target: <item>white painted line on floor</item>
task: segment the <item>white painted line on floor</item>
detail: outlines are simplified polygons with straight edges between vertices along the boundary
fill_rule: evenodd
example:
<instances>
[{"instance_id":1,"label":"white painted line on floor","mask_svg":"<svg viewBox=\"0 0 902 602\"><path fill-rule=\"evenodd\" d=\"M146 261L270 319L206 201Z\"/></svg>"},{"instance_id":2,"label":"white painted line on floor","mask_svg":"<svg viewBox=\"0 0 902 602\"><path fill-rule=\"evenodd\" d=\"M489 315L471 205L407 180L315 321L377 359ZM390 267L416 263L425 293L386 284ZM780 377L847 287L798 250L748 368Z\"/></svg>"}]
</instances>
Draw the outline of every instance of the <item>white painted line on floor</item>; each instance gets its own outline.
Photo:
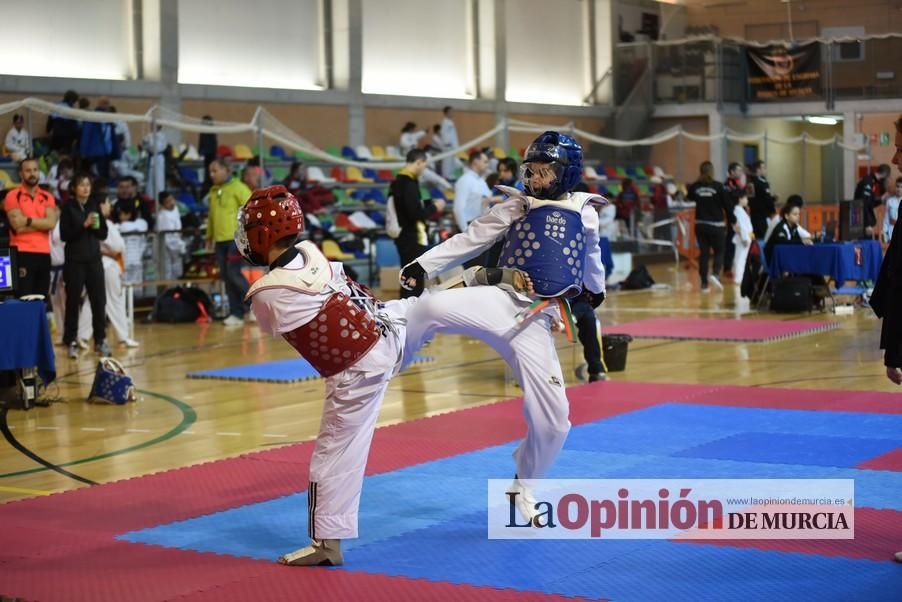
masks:
<instances>
[{"instance_id":1,"label":"white painted line on floor","mask_svg":"<svg viewBox=\"0 0 902 602\"><path fill-rule=\"evenodd\" d=\"M107 429L103 428L95 427L82 427L81 429L82 431L95 432L103 432Z\"/></svg>"},{"instance_id":2,"label":"white painted line on floor","mask_svg":"<svg viewBox=\"0 0 902 602\"><path fill-rule=\"evenodd\" d=\"M132 433L147 433L151 432L150 429L127 429L126 433L127 432Z\"/></svg>"},{"instance_id":3,"label":"white painted line on floor","mask_svg":"<svg viewBox=\"0 0 902 602\"><path fill-rule=\"evenodd\" d=\"M195 431L189 430L185 430L184 432L183 430L181 434L195 434Z\"/></svg>"},{"instance_id":4,"label":"white painted line on floor","mask_svg":"<svg viewBox=\"0 0 902 602\"><path fill-rule=\"evenodd\" d=\"M38 426L37 425L36 430L59 430L60 427L54 426Z\"/></svg>"},{"instance_id":5,"label":"white painted line on floor","mask_svg":"<svg viewBox=\"0 0 902 602\"><path fill-rule=\"evenodd\" d=\"M241 433L235 432L217 432L216 435L221 436L241 436Z\"/></svg>"},{"instance_id":6,"label":"white painted line on floor","mask_svg":"<svg viewBox=\"0 0 902 602\"><path fill-rule=\"evenodd\" d=\"M287 438L288 435L282 434L275 434L263 433L262 435L263 437L276 438Z\"/></svg>"}]
</instances>

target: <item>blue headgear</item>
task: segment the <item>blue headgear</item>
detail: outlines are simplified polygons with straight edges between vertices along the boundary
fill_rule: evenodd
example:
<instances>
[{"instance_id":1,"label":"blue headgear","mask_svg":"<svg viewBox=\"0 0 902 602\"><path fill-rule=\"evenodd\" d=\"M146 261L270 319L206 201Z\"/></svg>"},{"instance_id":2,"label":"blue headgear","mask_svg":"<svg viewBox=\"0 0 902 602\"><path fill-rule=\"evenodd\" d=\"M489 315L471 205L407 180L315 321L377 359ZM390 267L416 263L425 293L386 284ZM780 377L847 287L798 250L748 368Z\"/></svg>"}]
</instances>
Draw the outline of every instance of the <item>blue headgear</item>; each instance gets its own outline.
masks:
<instances>
[{"instance_id":1,"label":"blue headgear","mask_svg":"<svg viewBox=\"0 0 902 602\"><path fill-rule=\"evenodd\" d=\"M580 181L582 177L582 147L573 137L553 131L547 131L536 138L526 150L523 163L520 170L520 178L529 194L539 199L555 199L572 190ZM547 187L540 189L534 189L531 185L531 179L529 171L531 162L550 164L556 175L555 180Z\"/></svg>"}]
</instances>

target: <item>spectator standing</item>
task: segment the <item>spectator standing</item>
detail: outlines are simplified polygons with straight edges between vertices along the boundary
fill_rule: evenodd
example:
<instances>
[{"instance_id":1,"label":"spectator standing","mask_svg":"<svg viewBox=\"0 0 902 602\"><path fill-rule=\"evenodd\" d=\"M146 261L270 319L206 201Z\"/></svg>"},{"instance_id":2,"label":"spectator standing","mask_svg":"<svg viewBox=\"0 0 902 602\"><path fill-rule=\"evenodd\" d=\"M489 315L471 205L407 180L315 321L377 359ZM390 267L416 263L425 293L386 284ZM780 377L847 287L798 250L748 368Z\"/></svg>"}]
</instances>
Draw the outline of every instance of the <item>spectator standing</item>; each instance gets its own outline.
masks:
<instances>
[{"instance_id":1,"label":"spectator standing","mask_svg":"<svg viewBox=\"0 0 902 602\"><path fill-rule=\"evenodd\" d=\"M426 152L420 149L413 149L407 153L405 166L400 170L390 186L390 190L401 231L395 242L400 258L401 265L407 265L428 249L427 222L432 216L444 209L445 205L444 200L428 201L424 202L420 195L419 178L426 168L427 162ZM422 291L422 287L412 290L401 287L400 298L418 296Z\"/></svg>"},{"instance_id":2,"label":"spectator standing","mask_svg":"<svg viewBox=\"0 0 902 602\"><path fill-rule=\"evenodd\" d=\"M766 176L766 164L760 160L756 160L751 167L751 177L747 187L749 198L750 214L756 239L764 241L768 230L768 220L777 213L776 206L777 196L773 194Z\"/></svg>"},{"instance_id":3,"label":"spectator standing","mask_svg":"<svg viewBox=\"0 0 902 602\"><path fill-rule=\"evenodd\" d=\"M131 285L140 285L144 279L144 254L146 247L146 239L149 228L147 223L132 206L123 206L120 211L118 227L124 243L124 275L125 283Z\"/></svg>"},{"instance_id":4,"label":"spectator standing","mask_svg":"<svg viewBox=\"0 0 902 602\"><path fill-rule=\"evenodd\" d=\"M243 326L245 313L245 297L250 286L241 271L242 259L233 238L237 227L238 212L251 195L251 190L239 180L232 177L229 169L222 160L217 159L210 163L209 171L212 184L209 195L209 207L207 231L208 242L215 251L221 274L225 284L231 314L223 321L226 326Z\"/></svg>"},{"instance_id":5,"label":"spectator standing","mask_svg":"<svg viewBox=\"0 0 902 602\"><path fill-rule=\"evenodd\" d=\"M735 250L733 259L732 274L734 283L741 284L743 278L748 255L754 235L751 220L748 214L748 208L749 200L747 194L743 189L733 210L735 221L733 228L728 230L732 235L732 241Z\"/></svg>"},{"instance_id":6,"label":"spectator standing","mask_svg":"<svg viewBox=\"0 0 902 602\"><path fill-rule=\"evenodd\" d=\"M19 162L20 185L7 193L3 206L10 224L10 245L17 247L19 266L19 295L41 294L46 298L49 292L51 267L50 250L50 234L59 219L59 213L56 202L52 195L38 186L40 172L37 160L27 159Z\"/></svg>"},{"instance_id":7,"label":"spectator standing","mask_svg":"<svg viewBox=\"0 0 902 602\"><path fill-rule=\"evenodd\" d=\"M94 172L101 178L108 179L110 175L110 164L115 153L115 124L110 122L98 122L86 121L82 124L80 137L79 152L82 162L82 169L87 170L93 168ZM103 97L98 100L95 112L104 113L109 112L109 100Z\"/></svg>"},{"instance_id":8,"label":"spectator standing","mask_svg":"<svg viewBox=\"0 0 902 602\"><path fill-rule=\"evenodd\" d=\"M166 188L166 165L165 154L168 143L166 135L161 126L157 125L155 131L147 134L143 140L143 147L148 155L148 165L149 173L147 179L146 193L153 199Z\"/></svg>"},{"instance_id":9,"label":"spectator standing","mask_svg":"<svg viewBox=\"0 0 902 602\"><path fill-rule=\"evenodd\" d=\"M182 226L180 213L177 206L175 197L168 191L160 193L156 225L156 231L162 235L162 249L163 279L170 280L180 278L183 272L183 258L186 250L186 246L181 233Z\"/></svg>"},{"instance_id":10,"label":"spectator standing","mask_svg":"<svg viewBox=\"0 0 902 602\"><path fill-rule=\"evenodd\" d=\"M120 214L124 208L129 207L152 228L154 224L153 209L151 201L146 197L138 192L138 183L137 179L131 176L125 176L120 178L117 184L117 196L112 209L112 220L118 223L121 221Z\"/></svg>"},{"instance_id":11,"label":"spectator standing","mask_svg":"<svg viewBox=\"0 0 902 602\"><path fill-rule=\"evenodd\" d=\"M198 154L203 157L204 167L204 178L202 196L205 195L212 185L209 174L209 166L217 158L218 142L218 138L216 133L200 133L198 140ZM206 126L214 126L214 119L209 115L202 116L202 124Z\"/></svg>"},{"instance_id":12,"label":"spectator standing","mask_svg":"<svg viewBox=\"0 0 902 602\"><path fill-rule=\"evenodd\" d=\"M441 123L440 133L444 151L459 148L459 142L457 130L452 114L452 107L446 105L443 109L443 119ZM455 158L453 155L443 160L441 170L442 174L445 179L450 179L454 177Z\"/></svg>"},{"instance_id":13,"label":"spectator standing","mask_svg":"<svg viewBox=\"0 0 902 602\"><path fill-rule=\"evenodd\" d=\"M419 142L426 134L425 130L417 129L416 123L412 122L406 122L402 128L399 142L401 153L405 155L411 150L415 149L419 146Z\"/></svg>"},{"instance_id":14,"label":"spectator standing","mask_svg":"<svg viewBox=\"0 0 902 602\"><path fill-rule=\"evenodd\" d=\"M696 215L695 230L696 239L700 249L699 266L699 273L702 293L709 291L709 280L719 289L724 289L717 276L722 272L725 232L728 223L732 224L735 220L724 186L713 178L714 170L713 165L709 160L701 163L699 180L689 186L687 199L694 202ZM709 261L713 249L713 270L709 278Z\"/></svg>"},{"instance_id":15,"label":"spectator standing","mask_svg":"<svg viewBox=\"0 0 902 602\"><path fill-rule=\"evenodd\" d=\"M740 163L734 162L729 165L727 177L725 183L725 187L732 210L735 216L735 209L741 195L745 194L745 176L743 168ZM742 279L742 273L735 277L732 271L734 264L734 256L736 252L736 247L734 241L734 233L733 229L728 228L726 232L724 264L724 276L730 279Z\"/></svg>"},{"instance_id":16,"label":"spectator standing","mask_svg":"<svg viewBox=\"0 0 902 602\"><path fill-rule=\"evenodd\" d=\"M887 198L886 203L886 209L884 214L883 233L884 241L888 242L892 240L893 232L899 217L900 203L902 203L902 177L898 177L895 183L895 194Z\"/></svg>"},{"instance_id":17,"label":"spectator standing","mask_svg":"<svg viewBox=\"0 0 902 602\"><path fill-rule=\"evenodd\" d=\"M458 229L462 232L466 231L468 224L480 216L492 197L491 191L483 178L482 174L486 171L488 164L488 158L485 152L481 150L470 152L466 168L460 178L455 182L453 210L455 219Z\"/></svg>"},{"instance_id":18,"label":"spectator standing","mask_svg":"<svg viewBox=\"0 0 902 602\"><path fill-rule=\"evenodd\" d=\"M617 210L616 213L616 219L621 222L624 232L631 233L630 227L632 219L639 207L639 201L640 197L638 189L630 178L625 178L621 184L621 191L617 196L615 202Z\"/></svg>"},{"instance_id":19,"label":"spectator standing","mask_svg":"<svg viewBox=\"0 0 902 602\"><path fill-rule=\"evenodd\" d=\"M876 220L875 207L880 204L888 198L886 182L890 174L890 166L881 163L874 174L868 173L857 183L853 198L863 201L863 215L866 238L873 238L878 232Z\"/></svg>"},{"instance_id":20,"label":"spectator standing","mask_svg":"<svg viewBox=\"0 0 902 602\"><path fill-rule=\"evenodd\" d=\"M50 148L59 154L72 156L75 151L75 147L79 137L79 124L76 119L51 112L48 117L46 131L50 138ZM79 100L79 94L73 90L68 90L57 105L68 108L75 108Z\"/></svg>"},{"instance_id":21,"label":"spectator standing","mask_svg":"<svg viewBox=\"0 0 902 602\"><path fill-rule=\"evenodd\" d=\"M24 127L24 117L20 114L13 115L13 124L5 138L5 146L12 160L16 162L20 162L32 155L32 146L30 134Z\"/></svg>"},{"instance_id":22,"label":"spectator standing","mask_svg":"<svg viewBox=\"0 0 902 602\"><path fill-rule=\"evenodd\" d=\"M108 231L107 236L101 243L102 262L104 275L105 305L105 313L121 345L130 348L137 348L140 344L129 336L129 327L126 306L126 296L123 284L123 274L120 262L124 249L124 242L117 225L107 221ZM78 336L79 340L86 340L90 337L93 314L90 304L87 300L83 303L79 318ZM111 211L111 201L105 198L99 204L100 213L105 219L109 218Z\"/></svg>"},{"instance_id":23,"label":"spectator standing","mask_svg":"<svg viewBox=\"0 0 902 602\"><path fill-rule=\"evenodd\" d=\"M902 228L894 230L890 245L882 264L880 274L869 303L878 317L883 319L880 346L884 351L884 362L887 378L897 385L902 385L902 232ZM902 171L902 115L896 123L894 164ZM902 562L902 552L895 553L895 561Z\"/></svg>"},{"instance_id":24,"label":"spectator standing","mask_svg":"<svg viewBox=\"0 0 902 602\"><path fill-rule=\"evenodd\" d=\"M60 236L65 245L64 277L66 289L65 327L63 341L69 348L69 357L73 359L78 357L77 333L82 293L86 288L92 311L93 334L96 352L105 356L111 353L109 346L105 339L105 288L100 242L107 238L108 228L106 220L100 212L98 204L91 196L92 179L88 173L80 173L73 178L70 198L63 206L60 219Z\"/></svg>"}]
</instances>

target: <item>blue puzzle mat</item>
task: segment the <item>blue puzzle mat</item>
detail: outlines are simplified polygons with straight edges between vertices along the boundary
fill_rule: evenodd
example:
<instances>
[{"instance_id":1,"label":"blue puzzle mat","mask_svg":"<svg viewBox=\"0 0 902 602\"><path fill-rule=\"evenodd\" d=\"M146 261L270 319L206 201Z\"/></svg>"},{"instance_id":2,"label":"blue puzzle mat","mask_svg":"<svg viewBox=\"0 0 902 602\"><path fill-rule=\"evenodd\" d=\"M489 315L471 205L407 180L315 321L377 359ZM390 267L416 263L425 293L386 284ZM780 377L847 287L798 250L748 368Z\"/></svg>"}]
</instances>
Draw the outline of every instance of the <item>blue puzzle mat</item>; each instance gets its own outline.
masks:
<instances>
[{"instance_id":1,"label":"blue puzzle mat","mask_svg":"<svg viewBox=\"0 0 902 602\"><path fill-rule=\"evenodd\" d=\"M902 587L902 572L895 563L850 557L659 540L493 540L486 538L486 479L511 476L511 454L520 442L511 442L366 477L360 511L360 538L343 541L348 570L450 583L626 601L666 600L670 602L706 600L897 600ZM726 407L668 403L576 426L548 477L565 478L854 478L857 506L901 511L902 472L853 468L849 466L902 444L902 415ZM307 541L306 491L120 535L124 541L270 561Z\"/></svg>"},{"instance_id":2,"label":"blue puzzle mat","mask_svg":"<svg viewBox=\"0 0 902 602\"><path fill-rule=\"evenodd\" d=\"M229 367L213 370L189 373L187 378L270 382L285 383L290 383L319 378L319 374L311 364L302 358L292 359ZM410 365L414 365L432 361L433 357L417 355Z\"/></svg>"}]
</instances>

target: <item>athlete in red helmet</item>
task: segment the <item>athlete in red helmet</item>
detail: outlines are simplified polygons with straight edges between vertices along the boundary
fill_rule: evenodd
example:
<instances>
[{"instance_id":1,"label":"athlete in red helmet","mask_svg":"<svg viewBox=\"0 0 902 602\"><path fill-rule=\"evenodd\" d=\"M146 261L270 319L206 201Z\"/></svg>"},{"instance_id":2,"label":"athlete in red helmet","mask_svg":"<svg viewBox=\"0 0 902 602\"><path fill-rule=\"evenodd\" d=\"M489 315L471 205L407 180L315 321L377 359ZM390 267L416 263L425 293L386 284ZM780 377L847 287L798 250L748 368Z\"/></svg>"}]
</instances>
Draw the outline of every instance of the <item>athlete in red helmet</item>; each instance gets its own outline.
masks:
<instances>
[{"instance_id":1,"label":"athlete in red helmet","mask_svg":"<svg viewBox=\"0 0 902 602\"><path fill-rule=\"evenodd\" d=\"M247 294L261 330L281 336L326 379L326 397L320 430L311 461L308 495L308 529L312 544L278 559L283 564L298 566L333 566L343 564L340 540L357 537L358 509L366 460L381 403L390 378L398 372L405 349L406 311L419 300L413 298L383 303L374 298L369 290L346 277L340 263L329 262L312 241L297 242L303 230L303 215L296 198L281 185L255 191L239 213L239 225L235 237L240 254L253 264L271 267L269 273L256 281ZM480 269L469 271L463 280L469 284L508 285L532 292L530 281L520 270Z\"/></svg>"}]
</instances>

